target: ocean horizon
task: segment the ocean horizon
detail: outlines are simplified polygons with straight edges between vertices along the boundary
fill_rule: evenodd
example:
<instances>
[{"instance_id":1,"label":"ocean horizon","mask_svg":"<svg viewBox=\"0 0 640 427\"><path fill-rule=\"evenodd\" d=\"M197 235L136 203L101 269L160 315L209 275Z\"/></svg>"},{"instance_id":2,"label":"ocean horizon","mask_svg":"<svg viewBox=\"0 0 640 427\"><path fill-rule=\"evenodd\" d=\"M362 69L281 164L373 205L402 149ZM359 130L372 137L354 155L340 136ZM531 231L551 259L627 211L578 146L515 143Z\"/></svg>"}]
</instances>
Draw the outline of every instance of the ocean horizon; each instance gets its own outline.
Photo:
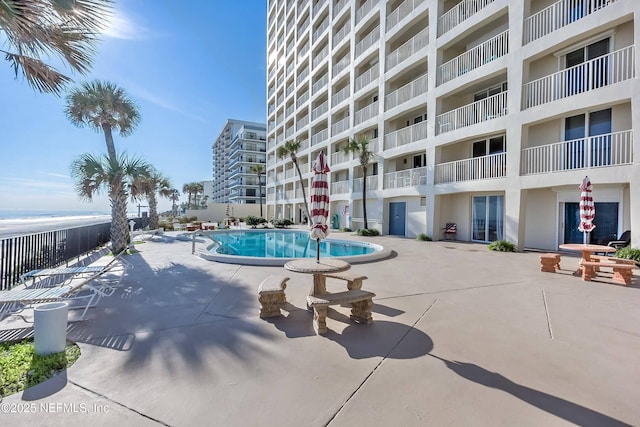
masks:
<instances>
[{"instance_id":1,"label":"ocean horizon","mask_svg":"<svg viewBox=\"0 0 640 427\"><path fill-rule=\"evenodd\" d=\"M91 210L66 210L44 209L32 209L28 210L18 209L0 209L0 220L32 219L58 218L65 217L90 217L95 216L110 215L111 211Z\"/></svg>"}]
</instances>

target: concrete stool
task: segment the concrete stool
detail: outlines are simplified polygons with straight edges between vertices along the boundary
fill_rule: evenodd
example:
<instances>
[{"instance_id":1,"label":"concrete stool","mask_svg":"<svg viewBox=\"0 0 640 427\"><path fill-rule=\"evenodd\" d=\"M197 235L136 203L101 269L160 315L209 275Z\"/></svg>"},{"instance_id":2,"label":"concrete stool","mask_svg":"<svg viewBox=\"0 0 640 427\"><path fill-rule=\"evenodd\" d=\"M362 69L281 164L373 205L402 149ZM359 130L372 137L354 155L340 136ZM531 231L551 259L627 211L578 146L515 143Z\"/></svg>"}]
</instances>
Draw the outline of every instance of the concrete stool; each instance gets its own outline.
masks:
<instances>
[{"instance_id":1,"label":"concrete stool","mask_svg":"<svg viewBox=\"0 0 640 427\"><path fill-rule=\"evenodd\" d=\"M541 266L539 271L546 272L555 272L560 269L560 263L561 255L553 253L547 253L539 255Z\"/></svg>"},{"instance_id":2,"label":"concrete stool","mask_svg":"<svg viewBox=\"0 0 640 427\"><path fill-rule=\"evenodd\" d=\"M286 298L285 294L286 282L291 278L283 276L268 276L259 286L258 291L260 307L259 314L260 318L276 317L281 315L280 309L286 302Z\"/></svg>"}]
</instances>

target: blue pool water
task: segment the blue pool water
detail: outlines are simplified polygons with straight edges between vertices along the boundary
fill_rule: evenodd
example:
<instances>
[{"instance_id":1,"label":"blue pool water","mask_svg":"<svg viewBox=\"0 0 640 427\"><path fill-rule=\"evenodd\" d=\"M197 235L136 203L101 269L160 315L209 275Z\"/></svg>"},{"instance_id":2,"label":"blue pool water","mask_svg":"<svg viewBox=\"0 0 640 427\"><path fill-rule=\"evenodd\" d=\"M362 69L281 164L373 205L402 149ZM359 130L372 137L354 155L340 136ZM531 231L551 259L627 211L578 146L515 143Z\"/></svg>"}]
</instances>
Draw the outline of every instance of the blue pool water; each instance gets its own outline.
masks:
<instances>
[{"instance_id":1,"label":"blue pool water","mask_svg":"<svg viewBox=\"0 0 640 427\"><path fill-rule=\"evenodd\" d=\"M248 231L218 231L207 234L215 243L209 247L209 251L217 254L244 257L273 258L315 258L317 253L317 242L309 238L309 233L305 231L285 230L252 230ZM320 257L346 257L371 254L377 251L380 247L363 242L347 241L343 240L323 239L320 244Z\"/></svg>"}]
</instances>

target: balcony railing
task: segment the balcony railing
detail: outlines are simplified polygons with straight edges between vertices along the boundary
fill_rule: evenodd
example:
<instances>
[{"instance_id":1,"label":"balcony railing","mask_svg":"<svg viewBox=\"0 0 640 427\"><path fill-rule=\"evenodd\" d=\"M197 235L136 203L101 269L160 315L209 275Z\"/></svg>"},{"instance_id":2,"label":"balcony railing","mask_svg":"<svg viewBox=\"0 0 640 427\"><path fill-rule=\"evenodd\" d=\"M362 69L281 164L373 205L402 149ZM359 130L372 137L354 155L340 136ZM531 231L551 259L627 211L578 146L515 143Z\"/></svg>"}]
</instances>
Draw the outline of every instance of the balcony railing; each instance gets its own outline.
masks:
<instances>
[{"instance_id":1,"label":"balcony railing","mask_svg":"<svg viewBox=\"0 0 640 427\"><path fill-rule=\"evenodd\" d=\"M350 161L350 156L349 154L345 154L344 151L341 150L339 151L331 154L331 165L337 165L337 164Z\"/></svg>"},{"instance_id":2,"label":"balcony railing","mask_svg":"<svg viewBox=\"0 0 640 427\"><path fill-rule=\"evenodd\" d=\"M300 141L300 150L303 151L309 148L309 139L307 138L303 139L305 140Z\"/></svg>"},{"instance_id":3,"label":"balcony railing","mask_svg":"<svg viewBox=\"0 0 640 427\"><path fill-rule=\"evenodd\" d=\"M383 179L383 188L386 189L413 187L420 185L426 185L427 167L422 167L420 168L416 168L394 172L385 173Z\"/></svg>"},{"instance_id":4,"label":"balcony railing","mask_svg":"<svg viewBox=\"0 0 640 427\"><path fill-rule=\"evenodd\" d=\"M521 174L527 175L583 169L633 164L633 134L632 129L618 132L559 142L535 147L526 148L522 150L521 163Z\"/></svg>"},{"instance_id":5,"label":"balcony railing","mask_svg":"<svg viewBox=\"0 0 640 427\"><path fill-rule=\"evenodd\" d=\"M440 115L436 119L436 132L440 134L483 122L503 116L507 114L507 96L508 92L505 91L472 103Z\"/></svg>"},{"instance_id":6,"label":"balcony railing","mask_svg":"<svg viewBox=\"0 0 640 427\"><path fill-rule=\"evenodd\" d=\"M457 182L486 179L499 178L506 176L506 153L498 153L489 155L444 163L435 166L435 184L444 183Z\"/></svg>"},{"instance_id":7,"label":"balcony railing","mask_svg":"<svg viewBox=\"0 0 640 427\"><path fill-rule=\"evenodd\" d=\"M341 11L348 2L350 0L341 0L334 6L333 11L333 18L335 18Z\"/></svg>"},{"instance_id":8,"label":"balcony railing","mask_svg":"<svg viewBox=\"0 0 640 427\"><path fill-rule=\"evenodd\" d=\"M350 93L350 89L349 84L334 94L333 94L331 103L332 107L334 107L343 101L349 98Z\"/></svg>"},{"instance_id":9,"label":"balcony railing","mask_svg":"<svg viewBox=\"0 0 640 427\"><path fill-rule=\"evenodd\" d=\"M306 78L309 74L309 67L307 66L304 70L299 73L297 78L296 80L296 84L299 86Z\"/></svg>"},{"instance_id":10,"label":"balcony railing","mask_svg":"<svg viewBox=\"0 0 640 427\"><path fill-rule=\"evenodd\" d=\"M313 6L312 11L312 15L315 19L316 18L319 12L326 4L326 2L321 0L320 0Z\"/></svg>"},{"instance_id":11,"label":"balcony railing","mask_svg":"<svg viewBox=\"0 0 640 427\"><path fill-rule=\"evenodd\" d=\"M300 25L297 35L298 39L302 38L304 31L309 27L310 21L309 17L307 17L304 22Z\"/></svg>"},{"instance_id":12,"label":"balcony railing","mask_svg":"<svg viewBox=\"0 0 640 427\"><path fill-rule=\"evenodd\" d=\"M318 26L318 27L314 32L312 36L312 41L315 43L317 40L324 32L329 26L330 21L328 17Z\"/></svg>"},{"instance_id":13,"label":"balcony railing","mask_svg":"<svg viewBox=\"0 0 640 427\"><path fill-rule=\"evenodd\" d=\"M334 36L332 42L332 47L334 47L341 41L349 34L351 28L350 25L350 21L347 21Z\"/></svg>"},{"instance_id":14,"label":"balcony railing","mask_svg":"<svg viewBox=\"0 0 640 427\"><path fill-rule=\"evenodd\" d=\"M332 69L332 76L335 77L342 71L347 68L350 64L351 62L349 53L348 53L340 59L337 63L335 63Z\"/></svg>"},{"instance_id":15,"label":"balcony railing","mask_svg":"<svg viewBox=\"0 0 640 427\"><path fill-rule=\"evenodd\" d=\"M405 0L392 12L387 16L386 21L386 31L388 32L398 25L401 21L417 8L421 4L426 0Z\"/></svg>"},{"instance_id":16,"label":"balcony railing","mask_svg":"<svg viewBox=\"0 0 640 427\"><path fill-rule=\"evenodd\" d=\"M342 194L349 193L349 182L350 181L346 180L345 181L341 181L333 182L331 184L331 191L330 189L332 195L337 194Z\"/></svg>"},{"instance_id":17,"label":"balcony railing","mask_svg":"<svg viewBox=\"0 0 640 427\"><path fill-rule=\"evenodd\" d=\"M358 9L356 10L355 17L355 21L356 25L378 4L379 0L368 0Z\"/></svg>"},{"instance_id":18,"label":"balcony railing","mask_svg":"<svg viewBox=\"0 0 640 427\"><path fill-rule=\"evenodd\" d=\"M312 94L314 95L327 85L329 76L328 77L328 73L326 73L316 81L312 86Z\"/></svg>"},{"instance_id":19,"label":"balcony railing","mask_svg":"<svg viewBox=\"0 0 640 427\"><path fill-rule=\"evenodd\" d=\"M328 139L328 129L323 129L323 130L311 136L311 145L314 146Z\"/></svg>"},{"instance_id":20,"label":"balcony railing","mask_svg":"<svg viewBox=\"0 0 640 427\"><path fill-rule=\"evenodd\" d=\"M309 98L309 93L308 91L304 93L304 94L297 98L296 103L296 108L300 108Z\"/></svg>"},{"instance_id":21,"label":"balcony railing","mask_svg":"<svg viewBox=\"0 0 640 427\"><path fill-rule=\"evenodd\" d=\"M376 101L355 112L354 125L357 125L361 123L378 115L379 109L378 105L380 104Z\"/></svg>"},{"instance_id":22,"label":"balcony railing","mask_svg":"<svg viewBox=\"0 0 640 427\"><path fill-rule=\"evenodd\" d=\"M426 139L427 135L427 122L425 121L412 125L384 135L384 150L387 150Z\"/></svg>"},{"instance_id":23,"label":"balcony railing","mask_svg":"<svg viewBox=\"0 0 640 427\"><path fill-rule=\"evenodd\" d=\"M486 6L495 0L462 0L462 1L438 18L438 36L441 36L458 25L462 22L475 14Z\"/></svg>"},{"instance_id":24,"label":"balcony railing","mask_svg":"<svg viewBox=\"0 0 640 427\"><path fill-rule=\"evenodd\" d=\"M347 116L342 119L331 125L331 135L336 135L348 129L349 129L350 125L350 116Z\"/></svg>"},{"instance_id":25,"label":"balcony railing","mask_svg":"<svg viewBox=\"0 0 640 427\"><path fill-rule=\"evenodd\" d=\"M544 104L630 79L635 78L634 59L634 46L629 46L596 58L525 84L523 88L523 105L525 109Z\"/></svg>"},{"instance_id":26,"label":"balcony railing","mask_svg":"<svg viewBox=\"0 0 640 427\"><path fill-rule=\"evenodd\" d=\"M355 79L355 90L356 92L368 85L378 78L380 73L378 64L374 64L374 65Z\"/></svg>"},{"instance_id":27,"label":"balcony railing","mask_svg":"<svg viewBox=\"0 0 640 427\"><path fill-rule=\"evenodd\" d=\"M297 62L300 62L305 56L308 51L309 53L310 47L310 43L307 41L301 48L298 54Z\"/></svg>"},{"instance_id":28,"label":"balcony railing","mask_svg":"<svg viewBox=\"0 0 640 427\"><path fill-rule=\"evenodd\" d=\"M312 110L311 116L312 120L316 119L327 112L328 110L328 101L325 101L320 105Z\"/></svg>"},{"instance_id":29,"label":"balcony railing","mask_svg":"<svg viewBox=\"0 0 640 427\"><path fill-rule=\"evenodd\" d=\"M429 28L427 27L418 33L398 48L386 56L386 69L387 71L410 57L420 50L428 45L428 36Z\"/></svg>"},{"instance_id":30,"label":"balcony railing","mask_svg":"<svg viewBox=\"0 0 640 427\"><path fill-rule=\"evenodd\" d=\"M312 68L316 68L318 64L319 64L328 56L329 52L329 45L327 44L322 50L315 55L313 57L312 64Z\"/></svg>"},{"instance_id":31,"label":"balcony railing","mask_svg":"<svg viewBox=\"0 0 640 427\"><path fill-rule=\"evenodd\" d=\"M378 175L367 176L367 190L377 190L378 186ZM363 178L355 178L353 181L353 193L362 193Z\"/></svg>"},{"instance_id":32,"label":"balcony railing","mask_svg":"<svg viewBox=\"0 0 640 427\"><path fill-rule=\"evenodd\" d=\"M369 142L368 147L370 151L374 153L374 154L379 152L379 139L377 138L373 138L369 140Z\"/></svg>"},{"instance_id":33,"label":"balcony railing","mask_svg":"<svg viewBox=\"0 0 640 427\"><path fill-rule=\"evenodd\" d=\"M466 73L482 66L507 54L508 52L508 45L509 31L507 30L445 63L438 67L438 85L445 83Z\"/></svg>"},{"instance_id":34,"label":"balcony railing","mask_svg":"<svg viewBox=\"0 0 640 427\"><path fill-rule=\"evenodd\" d=\"M560 0L524 20L524 43L526 44L544 36L591 14L615 2L617 0Z\"/></svg>"},{"instance_id":35,"label":"balcony railing","mask_svg":"<svg viewBox=\"0 0 640 427\"><path fill-rule=\"evenodd\" d=\"M427 83L428 75L424 74L414 80L385 96L385 110L391 109L427 92Z\"/></svg>"},{"instance_id":36,"label":"balcony railing","mask_svg":"<svg viewBox=\"0 0 640 427\"><path fill-rule=\"evenodd\" d=\"M356 44L355 49L355 58L357 58L365 51L369 48L375 45L379 41L380 37L380 27L378 26L371 31L362 39Z\"/></svg>"}]
</instances>

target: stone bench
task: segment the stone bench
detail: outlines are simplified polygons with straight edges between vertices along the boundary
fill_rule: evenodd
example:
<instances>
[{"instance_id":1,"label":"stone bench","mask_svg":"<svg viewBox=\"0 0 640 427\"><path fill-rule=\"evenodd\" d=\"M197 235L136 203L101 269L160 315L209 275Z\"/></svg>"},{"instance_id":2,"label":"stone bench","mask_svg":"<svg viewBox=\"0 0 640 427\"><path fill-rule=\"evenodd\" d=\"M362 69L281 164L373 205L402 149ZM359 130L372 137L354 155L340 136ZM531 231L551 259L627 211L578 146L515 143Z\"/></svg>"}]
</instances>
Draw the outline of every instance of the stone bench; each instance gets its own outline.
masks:
<instances>
[{"instance_id":1,"label":"stone bench","mask_svg":"<svg viewBox=\"0 0 640 427\"><path fill-rule=\"evenodd\" d=\"M347 282L347 286L348 290L360 290L362 286L364 280L368 279L368 277L363 275L355 274L356 273L345 271L347 272L330 273L326 273L323 275L327 278L332 278L344 280Z\"/></svg>"},{"instance_id":2,"label":"stone bench","mask_svg":"<svg viewBox=\"0 0 640 427\"><path fill-rule=\"evenodd\" d=\"M285 294L286 282L291 278L284 276L277 276L270 276L263 280L258 289L260 308L259 314L260 318L265 318L278 316L282 315L280 309L286 302L286 298Z\"/></svg>"},{"instance_id":3,"label":"stone bench","mask_svg":"<svg viewBox=\"0 0 640 427\"><path fill-rule=\"evenodd\" d=\"M373 304L372 298L376 296L374 293L361 290L350 290L345 292L333 293L329 293L315 296L311 295L307 296L307 304L309 308L313 308L314 312L313 324L315 332L319 335L323 335L327 333L326 321L327 313L329 305L351 304L351 313L350 318L356 322L368 324L372 323L371 309Z\"/></svg>"},{"instance_id":4,"label":"stone bench","mask_svg":"<svg viewBox=\"0 0 640 427\"><path fill-rule=\"evenodd\" d=\"M592 255L590 257L591 260L613 262L617 264L623 264L634 265L636 264L635 260L632 259L618 258L612 256Z\"/></svg>"},{"instance_id":5,"label":"stone bench","mask_svg":"<svg viewBox=\"0 0 640 427\"><path fill-rule=\"evenodd\" d=\"M539 271L546 272L555 272L560 269L560 265L561 255L554 253L547 253L539 255L541 266Z\"/></svg>"},{"instance_id":6,"label":"stone bench","mask_svg":"<svg viewBox=\"0 0 640 427\"><path fill-rule=\"evenodd\" d=\"M612 280L617 283L618 283L630 286L633 272L632 271L636 266L635 264L603 262L597 261L581 261L580 265L582 269L582 277L584 281L589 281L596 276L596 272L601 268L606 267L613 269L613 276Z\"/></svg>"}]
</instances>

